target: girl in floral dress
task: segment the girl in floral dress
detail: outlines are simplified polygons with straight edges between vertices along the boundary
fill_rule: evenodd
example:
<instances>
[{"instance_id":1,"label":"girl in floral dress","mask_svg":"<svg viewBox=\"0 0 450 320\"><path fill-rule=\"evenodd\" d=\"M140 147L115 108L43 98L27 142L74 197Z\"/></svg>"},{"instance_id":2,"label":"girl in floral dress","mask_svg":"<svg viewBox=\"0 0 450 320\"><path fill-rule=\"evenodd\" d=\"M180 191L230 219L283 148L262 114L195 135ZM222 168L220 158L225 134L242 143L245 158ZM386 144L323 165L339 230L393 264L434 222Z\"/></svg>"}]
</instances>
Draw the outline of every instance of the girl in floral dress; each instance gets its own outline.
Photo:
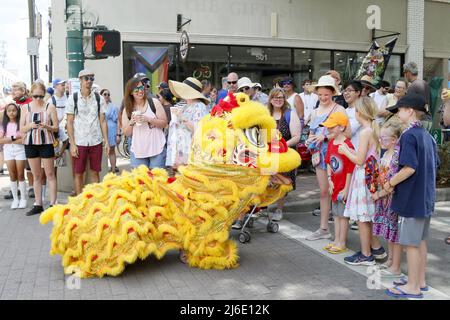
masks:
<instances>
[{"instance_id":1,"label":"girl in floral dress","mask_svg":"<svg viewBox=\"0 0 450 320\"><path fill-rule=\"evenodd\" d=\"M360 234L361 251L352 256L344 258L345 262L352 265L365 265L367 266L376 264L371 245L372 241L372 223L375 212L375 203L372 198L373 184L369 184L367 180L374 180L373 176L377 171L379 144L378 140L379 132L379 127L376 121L377 107L375 103L371 98L364 97L355 102L356 114L356 118L361 125L361 129L359 133L359 144L356 152L352 151L345 143L339 146L338 152L344 155L351 161L356 164L352 177L349 194L347 200L344 216L358 222ZM367 171L372 171L370 172L367 178ZM380 250L381 246L378 242ZM372 170L367 169L372 168Z\"/></svg>"},{"instance_id":2,"label":"girl in floral dress","mask_svg":"<svg viewBox=\"0 0 450 320\"><path fill-rule=\"evenodd\" d=\"M372 199L376 201L376 207L373 228L373 235L382 237L388 241L389 250L388 255L388 260L383 266L387 268L380 271L380 275L384 277L398 277L402 276L400 267L401 261L401 247L398 243L398 215L391 210L392 194L382 190L372 195ZM394 118L384 124L381 130L380 138L381 146L387 150L380 161L380 174L379 179L380 187L388 181L398 172L398 168L399 146L398 141L402 131L400 123Z\"/></svg>"}]
</instances>

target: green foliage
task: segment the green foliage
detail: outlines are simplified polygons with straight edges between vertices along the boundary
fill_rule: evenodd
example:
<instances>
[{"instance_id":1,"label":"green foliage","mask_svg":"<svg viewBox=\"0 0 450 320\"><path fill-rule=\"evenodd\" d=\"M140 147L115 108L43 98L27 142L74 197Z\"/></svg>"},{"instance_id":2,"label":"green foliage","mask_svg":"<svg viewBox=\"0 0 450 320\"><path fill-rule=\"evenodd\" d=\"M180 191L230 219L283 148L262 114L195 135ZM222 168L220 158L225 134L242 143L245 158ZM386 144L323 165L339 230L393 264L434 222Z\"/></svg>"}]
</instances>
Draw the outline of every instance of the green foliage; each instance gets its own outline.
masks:
<instances>
[{"instance_id":1,"label":"green foliage","mask_svg":"<svg viewBox=\"0 0 450 320\"><path fill-rule=\"evenodd\" d=\"M437 176L437 187L450 187L450 142L446 142L439 146L438 147L438 152L440 160L440 168L438 169Z\"/></svg>"}]
</instances>

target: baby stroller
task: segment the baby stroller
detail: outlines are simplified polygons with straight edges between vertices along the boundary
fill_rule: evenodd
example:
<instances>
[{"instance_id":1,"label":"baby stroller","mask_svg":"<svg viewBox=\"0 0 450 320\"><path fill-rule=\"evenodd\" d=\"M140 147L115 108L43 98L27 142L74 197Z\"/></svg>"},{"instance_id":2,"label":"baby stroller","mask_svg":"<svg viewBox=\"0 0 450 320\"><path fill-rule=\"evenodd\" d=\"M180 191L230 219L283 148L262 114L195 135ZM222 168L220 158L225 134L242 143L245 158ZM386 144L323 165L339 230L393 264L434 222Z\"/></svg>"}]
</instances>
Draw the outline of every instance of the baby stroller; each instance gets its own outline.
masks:
<instances>
[{"instance_id":1,"label":"baby stroller","mask_svg":"<svg viewBox=\"0 0 450 320\"><path fill-rule=\"evenodd\" d=\"M267 217L268 221L266 227L267 231L271 233L277 233L279 229L278 223L272 221L272 214L268 211L267 215L263 213L262 208L260 208L255 205L250 212L245 216L243 225L238 237L239 242L245 244L251 240L251 236L250 232L245 229L252 228L256 219L263 217Z\"/></svg>"}]
</instances>

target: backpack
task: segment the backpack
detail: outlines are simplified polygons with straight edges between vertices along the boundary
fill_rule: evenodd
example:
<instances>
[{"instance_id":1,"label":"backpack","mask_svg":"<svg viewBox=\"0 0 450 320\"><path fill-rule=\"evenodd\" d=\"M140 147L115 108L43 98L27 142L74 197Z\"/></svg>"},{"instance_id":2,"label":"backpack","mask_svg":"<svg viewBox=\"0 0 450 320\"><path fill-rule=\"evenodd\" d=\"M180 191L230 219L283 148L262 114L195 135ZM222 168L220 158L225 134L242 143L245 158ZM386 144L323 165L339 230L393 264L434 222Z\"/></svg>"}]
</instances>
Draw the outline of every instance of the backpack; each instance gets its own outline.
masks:
<instances>
[{"instance_id":1,"label":"backpack","mask_svg":"<svg viewBox=\"0 0 450 320\"><path fill-rule=\"evenodd\" d=\"M74 92L73 94L74 108L74 114L77 115L78 113L78 104L77 106L78 98L78 92ZM96 92L94 92L94 93L98 108L98 114L100 114L100 95Z\"/></svg>"},{"instance_id":2,"label":"backpack","mask_svg":"<svg viewBox=\"0 0 450 320\"><path fill-rule=\"evenodd\" d=\"M153 98L150 97L147 99L149 104L150 108L155 115L156 115L156 109L155 105L153 101ZM131 118L129 117L128 119L130 120Z\"/></svg>"},{"instance_id":3,"label":"backpack","mask_svg":"<svg viewBox=\"0 0 450 320\"><path fill-rule=\"evenodd\" d=\"M287 109L284 114L285 119L288 125L290 124L291 113L291 109Z\"/></svg>"}]
</instances>

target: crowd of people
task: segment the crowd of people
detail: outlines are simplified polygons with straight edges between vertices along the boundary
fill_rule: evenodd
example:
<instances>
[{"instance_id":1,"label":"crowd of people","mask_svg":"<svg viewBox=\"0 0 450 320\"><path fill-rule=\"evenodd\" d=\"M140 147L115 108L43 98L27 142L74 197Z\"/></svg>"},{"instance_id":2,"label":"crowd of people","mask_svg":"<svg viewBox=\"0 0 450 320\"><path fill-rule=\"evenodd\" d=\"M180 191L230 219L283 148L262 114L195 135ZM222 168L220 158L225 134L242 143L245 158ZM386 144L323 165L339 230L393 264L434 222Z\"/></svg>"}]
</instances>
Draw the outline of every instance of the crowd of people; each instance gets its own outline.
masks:
<instances>
[{"instance_id":1,"label":"crowd of people","mask_svg":"<svg viewBox=\"0 0 450 320\"><path fill-rule=\"evenodd\" d=\"M316 82L310 79L302 82L302 93L296 92L297 87L293 77L278 78L267 95L260 84L232 72L222 79L222 89L214 88L211 82L190 77L181 82L171 80L159 84L157 92L152 94L150 80L144 73L138 73L127 81L121 106L112 103L110 90L94 86L95 74L87 69L79 72L80 90L69 95L67 81L55 79L48 90L42 81L36 81L28 91L24 83L18 82L12 86L11 99L2 106L2 126L0 130L1 161L6 161L10 180L11 209L27 208L27 198L34 198L34 203L27 216L43 212L48 182L50 206L57 204L57 168L67 166L68 160L72 164L74 195L80 194L84 185L88 160L91 182L99 182L103 152L108 157L111 172L118 173L116 148L126 136L129 142L131 167L167 168L171 175L175 175L178 167L187 164L193 134L199 121L230 93L242 92L267 107L288 147L296 149L306 128L308 134L307 143L320 190L320 226L306 240L332 239L328 225L331 218L334 222L334 239L323 249L332 254L345 253L349 227L359 230L361 250L343 260L350 265L374 265L378 259L389 258L383 265L382 276L397 278L396 287L386 292L392 296L419 297L426 288L425 277L428 229L434 209L435 176L438 163L436 144L427 131L430 124L429 107L431 99L428 84L418 78L417 65L412 62L404 65L404 79L398 79L393 89L386 80L375 86L369 76L342 84L340 74L331 69ZM450 126L450 93L444 89L441 94L443 126ZM400 266L402 246L406 247L408 264L408 280L402 277ZM282 220L285 199L279 199L271 218L276 221ZM290 178L295 191L297 170L284 174ZM388 242L388 253L381 244L380 237ZM242 219L233 223L233 228L242 228ZM28 190L24 179L27 170ZM70 150L70 156L66 157L66 150Z\"/></svg>"}]
</instances>

